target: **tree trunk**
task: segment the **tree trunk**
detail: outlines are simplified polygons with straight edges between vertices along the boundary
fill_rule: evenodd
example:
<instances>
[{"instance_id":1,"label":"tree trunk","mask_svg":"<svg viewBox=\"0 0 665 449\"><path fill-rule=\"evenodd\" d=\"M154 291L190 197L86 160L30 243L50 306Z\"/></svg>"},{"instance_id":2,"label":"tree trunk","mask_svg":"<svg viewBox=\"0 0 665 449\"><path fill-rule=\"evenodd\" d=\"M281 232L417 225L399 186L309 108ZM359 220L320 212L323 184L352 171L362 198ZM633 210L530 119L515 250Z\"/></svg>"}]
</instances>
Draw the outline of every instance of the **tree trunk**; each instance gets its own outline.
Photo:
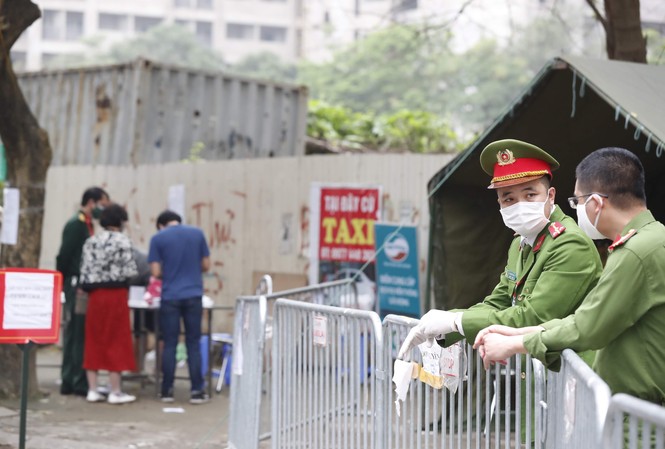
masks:
<instances>
[{"instance_id":1,"label":"tree trunk","mask_svg":"<svg viewBox=\"0 0 665 449\"><path fill-rule=\"evenodd\" d=\"M52 157L52 153L47 134L39 125L31 111L20 89L9 58L10 48L24 31L41 16L39 8L29 0L0 0L0 106L0 137L5 147L7 162L7 181L10 186L20 189L20 206L18 243L14 246L3 245L0 264L5 267L37 267L39 262L44 203L46 173ZM21 351L14 345L0 345L0 358L2 365L0 372L0 397L16 397L20 392ZM34 350L31 355L29 390L31 396L37 395L38 389Z\"/></svg>"},{"instance_id":2,"label":"tree trunk","mask_svg":"<svg viewBox=\"0 0 665 449\"><path fill-rule=\"evenodd\" d=\"M640 14L640 4L639 0L605 0L605 18L606 42L607 52L609 59L635 62L642 63L646 63L646 39L642 34Z\"/></svg>"}]
</instances>

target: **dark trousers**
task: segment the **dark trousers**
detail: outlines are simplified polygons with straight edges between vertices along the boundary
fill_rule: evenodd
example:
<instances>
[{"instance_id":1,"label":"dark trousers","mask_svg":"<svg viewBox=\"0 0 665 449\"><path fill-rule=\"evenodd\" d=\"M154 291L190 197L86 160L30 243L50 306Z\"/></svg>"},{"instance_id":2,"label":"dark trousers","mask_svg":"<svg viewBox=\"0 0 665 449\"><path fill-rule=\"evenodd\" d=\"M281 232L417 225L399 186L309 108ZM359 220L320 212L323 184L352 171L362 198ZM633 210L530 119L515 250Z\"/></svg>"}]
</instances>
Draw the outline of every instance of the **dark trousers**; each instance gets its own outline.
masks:
<instances>
[{"instance_id":1,"label":"dark trousers","mask_svg":"<svg viewBox=\"0 0 665 449\"><path fill-rule=\"evenodd\" d=\"M163 337L164 345L162 363L162 371L163 377L161 389L162 396L167 395L172 391L174 382L176 365L176 348L180 331L180 319L182 318L184 325L188 366L192 392L201 392L204 388L204 381L201 370L201 357L200 350L202 307L202 300L200 296L191 298L175 300L162 300L159 309L160 330Z\"/></svg>"},{"instance_id":2,"label":"dark trousers","mask_svg":"<svg viewBox=\"0 0 665 449\"><path fill-rule=\"evenodd\" d=\"M76 288L71 285L72 277L65 277L63 289L65 294L65 314L67 321L63 337L63 351L61 371L62 384L60 390L62 394L76 394L83 395L87 394L88 388L86 373L82 366L83 362L85 327L85 314L75 314L76 298Z\"/></svg>"}]
</instances>

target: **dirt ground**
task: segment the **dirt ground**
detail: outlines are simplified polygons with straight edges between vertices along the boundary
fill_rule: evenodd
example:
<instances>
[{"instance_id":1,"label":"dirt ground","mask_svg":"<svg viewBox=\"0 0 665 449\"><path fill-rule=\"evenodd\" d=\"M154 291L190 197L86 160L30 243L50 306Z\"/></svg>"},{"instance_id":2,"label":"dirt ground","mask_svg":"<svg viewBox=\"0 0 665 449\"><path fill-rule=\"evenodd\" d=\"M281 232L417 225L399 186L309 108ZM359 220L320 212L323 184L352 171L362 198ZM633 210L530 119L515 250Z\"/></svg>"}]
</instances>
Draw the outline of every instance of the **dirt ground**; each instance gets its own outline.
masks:
<instances>
[{"instance_id":1,"label":"dirt ground","mask_svg":"<svg viewBox=\"0 0 665 449\"><path fill-rule=\"evenodd\" d=\"M152 448L192 448L209 449L226 447L229 406L229 391L227 386L218 394L214 393L209 403L198 405L189 404L189 381L177 379L175 387L175 403L163 404L155 396L154 382L143 385L138 380L124 380L123 387L124 391L139 396L135 403L120 405L111 405L104 403L88 403L81 397L60 395L58 386L61 352L56 346L51 346L38 349L38 376L40 387L45 396L42 400L29 401L26 438L26 449L61 449ZM2 401L0 405L0 449L18 449L19 439L19 401ZM181 413L168 412L167 408L181 408ZM187 369L179 369L177 376L186 375Z\"/></svg>"}]
</instances>

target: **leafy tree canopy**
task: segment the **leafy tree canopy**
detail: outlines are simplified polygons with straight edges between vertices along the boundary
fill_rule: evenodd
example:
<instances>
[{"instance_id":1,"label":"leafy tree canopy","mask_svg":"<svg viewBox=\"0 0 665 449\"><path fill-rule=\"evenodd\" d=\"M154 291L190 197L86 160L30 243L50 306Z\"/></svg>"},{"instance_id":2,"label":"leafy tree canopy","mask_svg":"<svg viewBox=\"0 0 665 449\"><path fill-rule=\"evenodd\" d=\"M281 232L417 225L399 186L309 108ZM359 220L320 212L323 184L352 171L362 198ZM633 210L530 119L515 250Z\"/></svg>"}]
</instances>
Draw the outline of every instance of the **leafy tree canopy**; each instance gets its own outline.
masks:
<instances>
[{"instance_id":1,"label":"leafy tree canopy","mask_svg":"<svg viewBox=\"0 0 665 449\"><path fill-rule=\"evenodd\" d=\"M105 39L99 35L84 40L86 47L85 52L66 55L55 58L49 63L48 67L76 67L114 63L121 63L131 61L141 57L162 63L197 69L217 70L224 67L223 59L220 54L200 43L194 35L182 26L176 25L158 25L133 39L120 41L107 48Z\"/></svg>"},{"instance_id":2,"label":"leafy tree canopy","mask_svg":"<svg viewBox=\"0 0 665 449\"><path fill-rule=\"evenodd\" d=\"M236 64L232 65L229 70L234 73L246 76L270 80L278 82L287 82L292 83L296 81L298 71L296 65L283 62L279 56L269 52L262 52L247 56Z\"/></svg>"}]
</instances>

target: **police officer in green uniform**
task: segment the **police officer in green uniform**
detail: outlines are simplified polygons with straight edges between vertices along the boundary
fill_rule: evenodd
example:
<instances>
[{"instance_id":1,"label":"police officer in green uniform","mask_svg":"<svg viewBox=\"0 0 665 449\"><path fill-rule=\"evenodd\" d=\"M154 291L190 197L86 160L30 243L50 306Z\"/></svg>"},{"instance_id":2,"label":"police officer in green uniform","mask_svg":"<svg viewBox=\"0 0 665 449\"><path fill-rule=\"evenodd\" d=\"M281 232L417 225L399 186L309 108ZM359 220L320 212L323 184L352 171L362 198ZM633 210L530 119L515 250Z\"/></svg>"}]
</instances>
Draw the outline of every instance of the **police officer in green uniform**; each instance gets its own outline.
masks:
<instances>
[{"instance_id":1,"label":"police officer in green uniform","mask_svg":"<svg viewBox=\"0 0 665 449\"><path fill-rule=\"evenodd\" d=\"M555 204L555 189L550 184L553 170L559 167L558 161L541 149L523 141L508 139L493 142L484 149L480 157L481 167L493 178L489 187L497 192L501 215L506 226L516 233L509 250L507 263L494 290L482 302L464 310L431 310L422 317L419 324L411 329L400 350L399 357L403 357L413 348L431 338L445 338L445 346L466 337L472 343L480 330L492 324L519 326L536 325L555 318L561 318L573 312L596 283L602 269L600 258L592 240L585 235L572 218L565 215Z\"/></svg>"},{"instance_id":2,"label":"police officer in green uniform","mask_svg":"<svg viewBox=\"0 0 665 449\"><path fill-rule=\"evenodd\" d=\"M86 397L88 390L88 385L85 371L82 367L83 359L85 316L82 304L76 305L77 284L80 267L82 248L87 238L93 234L92 218L98 218L101 211L109 202L109 196L104 190L98 187L91 187L86 190L82 197L80 210L66 223L62 235L62 242L56 260L56 269L62 273L64 279L63 288L65 295L65 313L67 324L64 331L63 352L61 375L62 382L60 392L64 395L74 394Z\"/></svg>"},{"instance_id":3,"label":"police officer in green uniform","mask_svg":"<svg viewBox=\"0 0 665 449\"><path fill-rule=\"evenodd\" d=\"M475 345L482 348L486 365L493 361L502 360L516 353L528 352L551 368L556 369L560 363L560 351L567 348L579 351L598 349L593 368L607 383L613 393L625 393L659 404L665 403L665 288L665 226L656 220L647 208L644 186L644 170L637 156L622 148L603 148L590 154L577 166L576 173L575 196L568 200L576 208L580 227L594 239L608 238L613 240L604 270L595 288L589 293L575 313L564 318L551 320L539 326L516 329L503 326L493 326L478 333Z\"/></svg>"}]
</instances>

